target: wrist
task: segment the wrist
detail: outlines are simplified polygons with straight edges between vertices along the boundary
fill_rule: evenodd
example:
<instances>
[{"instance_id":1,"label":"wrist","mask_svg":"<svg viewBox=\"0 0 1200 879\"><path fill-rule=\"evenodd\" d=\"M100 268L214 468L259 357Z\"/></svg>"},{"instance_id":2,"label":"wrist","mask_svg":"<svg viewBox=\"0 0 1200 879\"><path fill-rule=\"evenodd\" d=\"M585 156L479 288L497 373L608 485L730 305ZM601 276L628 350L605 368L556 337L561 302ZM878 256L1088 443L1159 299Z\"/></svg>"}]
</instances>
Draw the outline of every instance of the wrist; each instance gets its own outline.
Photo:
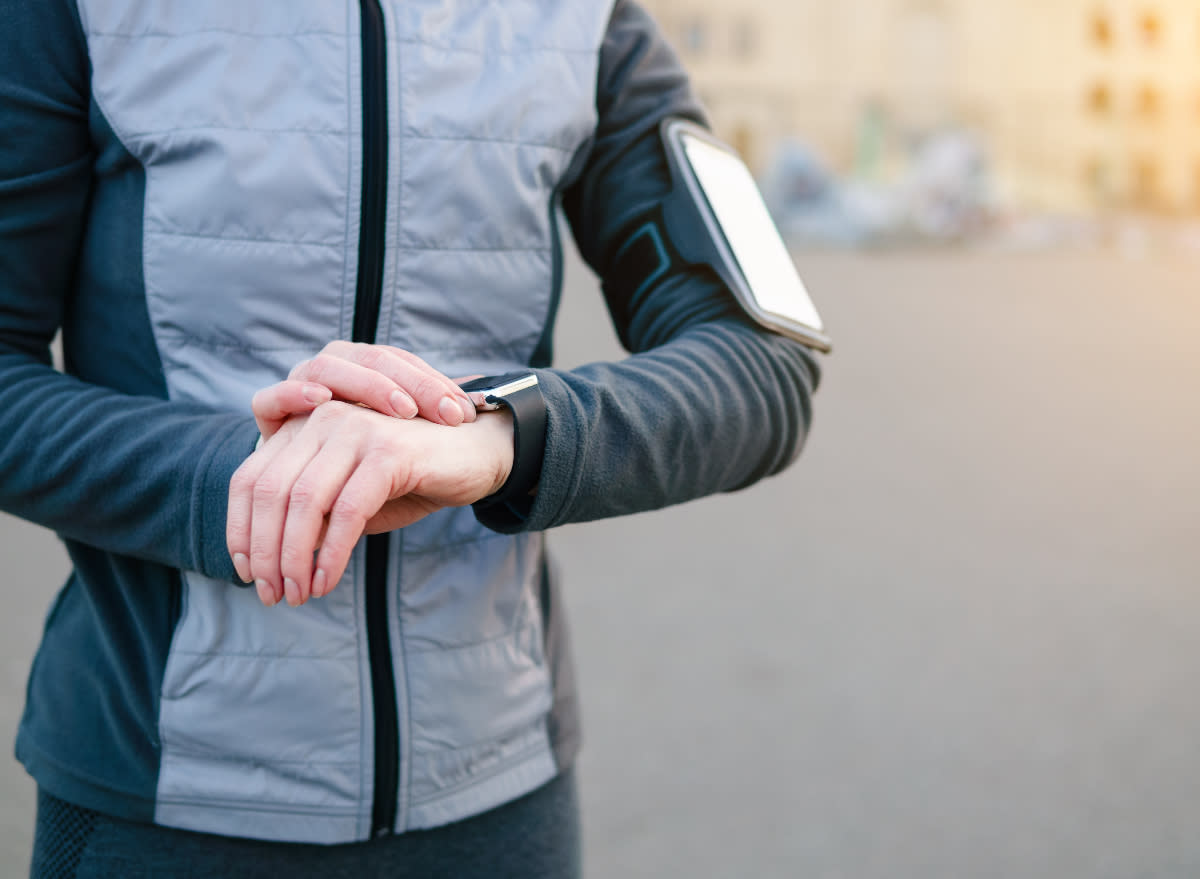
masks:
<instances>
[{"instance_id":1,"label":"wrist","mask_svg":"<svg viewBox=\"0 0 1200 879\"><path fill-rule=\"evenodd\" d=\"M479 378L466 382L461 386L483 414L507 413L511 434L511 458L507 460L508 475L496 490L476 503L483 507L501 507L527 509L540 479L546 432L546 407L535 372L519 371L505 375Z\"/></svg>"},{"instance_id":2,"label":"wrist","mask_svg":"<svg viewBox=\"0 0 1200 879\"><path fill-rule=\"evenodd\" d=\"M480 500L484 500L500 491L511 475L514 462L514 431L512 414L509 410L502 408L488 412L479 412L475 422L455 429L467 429L481 435L484 446L484 459L489 462L489 468L487 482Z\"/></svg>"}]
</instances>

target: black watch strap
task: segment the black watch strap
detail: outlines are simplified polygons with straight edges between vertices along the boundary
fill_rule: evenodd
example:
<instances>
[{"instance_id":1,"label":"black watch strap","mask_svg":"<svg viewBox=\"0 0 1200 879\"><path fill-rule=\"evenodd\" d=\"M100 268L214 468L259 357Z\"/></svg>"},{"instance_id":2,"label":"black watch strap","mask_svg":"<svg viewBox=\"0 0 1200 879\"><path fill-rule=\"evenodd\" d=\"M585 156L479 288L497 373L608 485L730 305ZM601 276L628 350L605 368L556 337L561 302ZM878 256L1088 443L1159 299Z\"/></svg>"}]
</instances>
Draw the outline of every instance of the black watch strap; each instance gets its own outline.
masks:
<instances>
[{"instance_id":1,"label":"black watch strap","mask_svg":"<svg viewBox=\"0 0 1200 879\"><path fill-rule=\"evenodd\" d=\"M513 465L507 480L496 493L478 501L479 505L490 506L496 504L525 505L540 478L544 453L546 430L546 406L535 375L528 372L519 372L501 376L488 377L465 383L461 386L481 409L491 409L504 406L510 410L513 422L514 452Z\"/></svg>"}]
</instances>

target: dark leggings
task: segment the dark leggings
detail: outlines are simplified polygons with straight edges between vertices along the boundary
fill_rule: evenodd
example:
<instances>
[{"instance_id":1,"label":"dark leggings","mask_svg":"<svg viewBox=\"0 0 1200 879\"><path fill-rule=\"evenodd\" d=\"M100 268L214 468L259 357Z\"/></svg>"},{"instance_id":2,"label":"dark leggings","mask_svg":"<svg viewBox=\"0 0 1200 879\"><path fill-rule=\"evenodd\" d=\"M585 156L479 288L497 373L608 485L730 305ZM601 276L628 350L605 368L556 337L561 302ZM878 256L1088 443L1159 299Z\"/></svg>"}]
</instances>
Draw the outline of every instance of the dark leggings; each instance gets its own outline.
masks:
<instances>
[{"instance_id":1,"label":"dark leggings","mask_svg":"<svg viewBox=\"0 0 1200 879\"><path fill-rule=\"evenodd\" d=\"M350 844L330 846L268 842L203 834L122 820L71 805L39 790L31 879L149 879L259 879L317 879L437 879L579 879L581 874L579 810L573 775L569 771L538 790L492 811L443 827Z\"/></svg>"}]
</instances>

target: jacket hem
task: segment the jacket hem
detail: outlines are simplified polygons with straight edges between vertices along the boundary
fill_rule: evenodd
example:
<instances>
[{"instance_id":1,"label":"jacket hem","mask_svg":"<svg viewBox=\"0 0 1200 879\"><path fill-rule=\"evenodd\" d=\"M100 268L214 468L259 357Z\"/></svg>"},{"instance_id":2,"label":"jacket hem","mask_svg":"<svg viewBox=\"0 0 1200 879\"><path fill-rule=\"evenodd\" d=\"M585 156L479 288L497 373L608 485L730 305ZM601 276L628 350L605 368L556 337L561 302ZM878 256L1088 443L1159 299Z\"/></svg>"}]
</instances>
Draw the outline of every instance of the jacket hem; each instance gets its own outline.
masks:
<instances>
[{"instance_id":1,"label":"jacket hem","mask_svg":"<svg viewBox=\"0 0 1200 879\"><path fill-rule=\"evenodd\" d=\"M22 732L16 741L15 756L40 788L55 797L76 806L118 818L141 823L150 823L154 820L155 801L124 791L118 791L69 770L28 742Z\"/></svg>"},{"instance_id":2,"label":"jacket hem","mask_svg":"<svg viewBox=\"0 0 1200 879\"><path fill-rule=\"evenodd\" d=\"M406 830L428 829L466 819L498 807L540 788L558 775L560 771L549 748L540 748L529 758L491 777L449 795L410 806Z\"/></svg>"},{"instance_id":3,"label":"jacket hem","mask_svg":"<svg viewBox=\"0 0 1200 879\"><path fill-rule=\"evenodd\" d=\"M276 842L333 845L365 841L359 812L337 814L340 810L317 807L298 809L281 806L173 801L159 801L153 819L155 823L184 830ZM545 785L561 772L548 748L542 748L526 759L493 776L454 793L410 808L407 828L401 831L428 829L467 819L501 806Z\"/></svg>"}]
</instances>

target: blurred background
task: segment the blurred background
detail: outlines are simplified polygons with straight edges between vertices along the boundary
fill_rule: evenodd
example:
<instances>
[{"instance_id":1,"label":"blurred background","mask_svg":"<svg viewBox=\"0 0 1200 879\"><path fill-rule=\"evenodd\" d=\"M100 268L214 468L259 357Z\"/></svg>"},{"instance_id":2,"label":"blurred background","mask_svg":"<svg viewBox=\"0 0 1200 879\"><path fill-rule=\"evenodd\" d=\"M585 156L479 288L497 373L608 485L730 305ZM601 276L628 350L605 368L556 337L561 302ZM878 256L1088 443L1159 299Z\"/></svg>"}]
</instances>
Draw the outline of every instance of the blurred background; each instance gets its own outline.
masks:
<instances>
[{"instance_id":1,"label":"blurred background","mask_svg":"<svg viewBox=\"0 0 1200 879\"><path fill-rule=\"evenodd\" d=\"M647 0L694 75L720 133L747 155L833 336L808 447L793 469L750 490L648 515L560 529L550 537L567 589L583 693L586 741L581 770L589 877L1042 877L1046 879L1200 876L1200 408L1200 8L1184 2L917 0ZM0 620L0 726L14 733L43 614L67 567L53 535L0 515L0 546L11 597ZM571 257L557 340L560 366L621 357L591 273ZM0 876L26 871L34 788L11 757L0 765Z\"/></svg>"},{"instance_id":2,"label":"blurred background","mask_svg":"<svg viewBox=\"0 0 1200 879\"><path fill-rule=\"evenodd\" d=\"M1164 230L1156 219L1200 214L1200 11L1188 0L1101 2L1094 0L1012 0L1003 4L970 0L787 0L647 0L689 65L718 130L743 153L759 175L782 226L796 244L854 245L980 239L1011 246L1118 243L1135 248L1166 231L1171 245L1200 251L1200 227Z\"/></svg>"}]
</instances>

